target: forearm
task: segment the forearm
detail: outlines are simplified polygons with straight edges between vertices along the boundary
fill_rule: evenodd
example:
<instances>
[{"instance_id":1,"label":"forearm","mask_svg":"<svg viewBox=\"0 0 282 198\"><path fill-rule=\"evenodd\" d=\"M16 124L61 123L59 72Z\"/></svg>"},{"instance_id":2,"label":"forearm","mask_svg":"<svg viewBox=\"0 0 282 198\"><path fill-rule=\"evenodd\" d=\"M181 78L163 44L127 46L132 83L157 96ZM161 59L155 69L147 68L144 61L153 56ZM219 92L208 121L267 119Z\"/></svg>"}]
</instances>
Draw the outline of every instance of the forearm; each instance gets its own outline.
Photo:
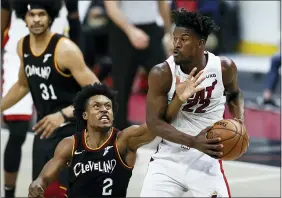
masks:
<instances>
[{"instance_id":1,"label":"forearm","mask_svg":"<svg viewBox=\"0 0 282 198\"><path fill-rule=\"evenodd\" d=\"M116 25L117 26L127 34L133 26L133 25L128 22L125 16L122 12L118 7L119 6L115 4L118 2L105 1L105 5L107 10L107 13L109 17Z\"/></svg>"},{"instance_id":2,"label":"forearm","mask_svg":"<svg viewBox=\"0 0 282 198\"><path fill-rule=\"evenodd\" d=\"M170 33L171 31L171 21L170 12L171 14L170 9L170 5L168 1L158 1L159 11L162 18L164 22L165 29L165 33Z\"/></svg>"},{"instance_id":3,"label":"forearm","mask_svg":"<svg viewBox=\"0 0 282 198\"><path fill-rule=\"evenodd\" d=\"M54 162L54 159L52 159L46 163L37 179L36 180L40 183L42 188L45 190L47 186L51 183L56 180L60 172L64 167L60 164L56 164L58 163Z\"/></svg>"},{"instance_id":4,"label":"forearm","mask_svg":"<svg viewBox=\"0 0 282 198\"><path fill-rule=\"evenodd\" d=\"M193 141L194 137L184 133L184 132L179 131L174 127L167 123L162 120L158 119L159 120L154 120L148 121L147 119L147 124L149 129L157 136L158 136L167 140L175 143L184 145L188 147L193 147Z\"/></svg>"},{"instance_id":5,"label":"forearm","mask_svg":"<svg viewBox=\"0 0 282 198\"><path fill-rule=\"evenodd\" d=\"M177 96L175 97L174 97L170 104L168 106L166 113L166 120L167 122L171 122L177 115L177 114L179 111L183 103Z\"/></svg>"},{"instance_id":6,"label":"forearm","mask_svg":"<svg viewBox=\"0 0 282 198\"><path fill-rule=\"evenodd\" d=\"M70 118L74 118L74 113L73 115L74 107L71 105L67 107L62 109L61 111L65 114L66 117Z\"/></svg>"},{"instance_id":7,"label":"forearm","mask_svg":"<svg viewBox=\"0 0 282 198\"><path fill-rule=\"evenodd\" d=\"M21 85L17 82L18 83L15 83L2 100L1 103L1 112L5 111L6 110L14 105L18 102L29 92L29 88Z\"/></svg>"},{"instance_id":8,"label":"forearm","mask_svg":"<svg viewBox=\"0 0 282 198\"><path fill-rule=\"evenodd\" d=\"M230 98L227 104L228 104L228 107L231 114L233 118L237 118L243 121L244 121L244 100L243 95L240 91L237 96L233 98Z\"/></svg>"}]
</instances>

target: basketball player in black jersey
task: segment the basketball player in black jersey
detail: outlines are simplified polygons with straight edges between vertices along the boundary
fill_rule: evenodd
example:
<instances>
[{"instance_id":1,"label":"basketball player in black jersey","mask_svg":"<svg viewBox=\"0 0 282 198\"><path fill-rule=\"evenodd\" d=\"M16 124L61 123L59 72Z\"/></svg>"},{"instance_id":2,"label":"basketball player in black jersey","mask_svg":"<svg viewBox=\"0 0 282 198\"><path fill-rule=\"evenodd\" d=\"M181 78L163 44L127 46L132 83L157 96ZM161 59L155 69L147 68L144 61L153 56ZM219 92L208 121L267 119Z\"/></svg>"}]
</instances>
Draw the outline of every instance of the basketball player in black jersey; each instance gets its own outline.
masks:
<instances>
[{"instance_id":1,"label":"basketball player in black jersey","mask_svg":"<svg viewBox=\"0 0 282 198\"><path fill-rule=\"evenodd\" d=\"M4 153L4 181L5 197L15 197L15 192L18 173L20 166L21 159L22 147L25 141L30 121L30 117L29 112L26 112L18 107L18 110L12 110L13 113L3 114L3 119L9 131L9 136ZM18 62L18 61L10 63L15 57L10 58L11 54L10 49L4 53L3 37L6 40L4 37L4 33L8 28L9 42L5 45L8 45L8 48L12 48L11 43L15 43L11 40L17 41L17 35L24 35L24 33L14 33L18 30L22 30L16 27L16 25L20 19L16 19L12 16L13 12L11 5L11 0L1 0L1 39L3 48L1 52L5 54L2 60L6 59L2 68L6 72L11 75L10 71L15 71L20 65L12 65ZM71 40L77 43L80 30L80 24L78 20L78 0L65 0L64 2L68 11L67 19L69 23L69 35ZM5 75L1 77L4 79L4 83L9 85L12 82L14 82L14 78L9 79L10 75L6 76ZM20 6L22 2L21 0L12 0ZM26 104L27 107L31 109L31 104ZM27 100L22 100L21 102L22 104ZM56 32L58 28L55 27ZM15 53L16 51L15 47L14 49ZM51 26L54 27L54 24Z\"/></svg>"},{"instance_id":2,"label":"basketball player in black jersey","mask_svg":"<svg viewBox=\"0 0 282 198\"><path fill-rule=\"evenodd\" d=\"M68 167L69 173L69 182L68 197L101 197L105 196L114 197L125 197L128 185L135 162L137 149L143 145L152 141L155 137L150 132L145 124L138 126L132 126L121 131L119 131L112 126L117 107L116 100L116 93L105 85L97 84L85 86L77 96L74 103L75 113L77 121L78 131L82 132L64 139L57 146L54 156L45 166L37 179L30 185L29 192L29 197L35 197L42 196L47 185L54 180L62 169ZM169 118L179 110L176 100L189 97L203 88L197 87L204 79L199 79L200 73L193 79L188 78L186 83L178 86L177 91L177 97L173 99L171 104L168 106L166 118ZM192 77L196 70L193 70L190 75Z\"/></svg>"},{"instance_id":3,"label":"basketball player in black jersey","mask_svg":"<svg viewBox=\"0 0 282 198\"><path fill-rule=\"evenodd\" d=\"M25 96L30 91L37 113L38 122L33 128L36 134L33 146L33 166L32 175L34 180L38 176L44 165L52 157L57 144L62 139L73 134L76 130L75 125L69 118L73 117L73 109L71 106L73 99L81 87L98 81L97 77L91 72L85 64L81 51L71 40L63 36L50 32L50 26L59 13L61 1L57 0L42 1L38 0L22 0L20 4L14 4L13 7L16 11L16 15L24 20L30 32L30 34L20 40L18 43L17 49L21 62L18 80L2 100L1 105L1 112L7 109L15 104ZM66 178L60 176L60 180Z\"/></svg>"}]
</instances>

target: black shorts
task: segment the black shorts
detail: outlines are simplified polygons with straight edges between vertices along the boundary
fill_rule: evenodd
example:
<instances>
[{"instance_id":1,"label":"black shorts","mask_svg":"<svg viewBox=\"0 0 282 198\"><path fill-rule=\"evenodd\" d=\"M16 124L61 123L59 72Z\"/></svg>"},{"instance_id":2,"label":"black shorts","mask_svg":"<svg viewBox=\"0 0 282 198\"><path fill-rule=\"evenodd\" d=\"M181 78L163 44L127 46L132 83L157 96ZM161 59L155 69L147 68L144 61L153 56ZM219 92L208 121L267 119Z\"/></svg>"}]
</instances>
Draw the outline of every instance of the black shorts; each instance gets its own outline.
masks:
<instances>
[{"instance_id":1,"label":"black shorts","mask_svg":"<svg viewBox=\"0 0 282 198\"><path fill-rule=\"evenodd\" d=\"M35 135L33 144L32 169L32 179L34 180L38 177L44 166L53 156L56 148L60 141L64 139L66 137L68 137L76 133L76 124L72 123L59 128L55 130L56 135L51 138L42 140L40 139L40 135ZM63 186L67 188L68 180L68 170L64 169L60 174L58 179L61 186Z\"/></svg>"}]
</instances>

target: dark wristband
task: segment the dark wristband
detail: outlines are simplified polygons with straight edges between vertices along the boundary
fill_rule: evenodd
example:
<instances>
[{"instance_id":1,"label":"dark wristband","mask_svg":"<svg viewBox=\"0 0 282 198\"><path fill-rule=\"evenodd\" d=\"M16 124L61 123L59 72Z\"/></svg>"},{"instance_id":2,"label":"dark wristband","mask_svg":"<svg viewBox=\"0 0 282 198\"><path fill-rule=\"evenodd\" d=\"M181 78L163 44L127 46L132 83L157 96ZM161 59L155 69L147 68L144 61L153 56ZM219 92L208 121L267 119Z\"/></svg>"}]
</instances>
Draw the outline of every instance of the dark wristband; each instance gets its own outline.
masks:
<instances>
[{"instance_id":1,"label":"dark wristband","mask_svg":"<svg viewBox=\"0 0 282 198\"><path fill-rule=\"evenodd\" d=\"M68 117L64 114L62 110L60 110L60 112L64 119L64 121L65 123L68 119Z\"/></svg>"}]
</instances>

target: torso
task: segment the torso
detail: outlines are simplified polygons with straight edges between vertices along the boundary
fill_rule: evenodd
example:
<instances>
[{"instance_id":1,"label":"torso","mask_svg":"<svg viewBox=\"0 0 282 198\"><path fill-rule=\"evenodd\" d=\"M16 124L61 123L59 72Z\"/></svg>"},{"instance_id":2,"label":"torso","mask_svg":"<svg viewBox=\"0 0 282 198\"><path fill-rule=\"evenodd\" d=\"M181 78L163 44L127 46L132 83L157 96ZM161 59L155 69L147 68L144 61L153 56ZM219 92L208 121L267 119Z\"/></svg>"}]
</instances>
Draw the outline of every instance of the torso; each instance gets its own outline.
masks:
<instances>
[{"instance_id":1,"label":"torso","mask_svg":"<svg viewBox=\"0 0 282 198\"><path fill-rule=\"evenodd\" d=\"M58 34L54 34L51 38L45 50L40 50L43 52L40 54L35 54L34 49L32 51L30 44L30 36L28 35L24 38L23 43L23 51L24 69L27 79L30 91L37 111L38 119L40 119L49 114L54 113L72 104L75 96L77 92L81 89L79 85L73 77L68 71L62 71L59 67L57 63L56 54L56 47L60 39L62 39L64 36Z\"/></svg>"},{"instance_id":2,"label":"torso","mask_svg":"<svg viewBox=\"0 0 282 198\"><path fill-rule=\"evenodd\" d=\"M208 52L208 60L202 76L204 76L207 78L199 85L206 88L202 91L197 93L193 96L185 103L183 105L176 118L172 123L173 126L182 131L186 131L189 135L196 135L203 129L211 125L215 122L223 118L223 113L225 108L225 104L226 100L224 94L224 87L222 79L221 62L220 58ZM176 76L179 77L181 82L185 81L188 75L182 72L179 65L175 65L174 60L172 55L167 61L172 73L172 82L170 91L168 93L168 101L170 102L173 97L175 92L175 88Z\"/></svg>"},{"instance_id":3,"label":"torso","mask_svg":"<svg viewBox=\"0 0 282 198\"><path fill-rule=\"evenodd\" d=\"M171 125L180 131L188 134L194 136L198 135L203 129L214 124L216 122L223 119L223 115L225 108L226 97L224 95L224 86L222 78L222 70L220 57L216 56L208 51L207 53L208 61L204 70L203 75L207 78L199 85L206 88L204 90L195 94L188 101L184 103L178 113L176 118L172 121ZM196 159L204 154L195 149L188 148L187 146L177 144L163 139L159 146L158 153L154 155L157 157L183 160L193 162L193 158ZM168 99L168 103L172 100L175 93L176 76L178 76L181 82L187 79L187 74L182 72L179 65L175 65L173 55L166 60L166 62L170 69L172 77L171 87L167 95ZM191 157L184 156L180 153L187 151ZM171 156L170 152L175 152L176 155Z\"/></svg>"},{"instance_id":4,"label":"torso","mask_svg":"<svg viewBox=\"0 0 282 198\"><path fill-rule=\"evenodd\" d=\"M109 137L103 145L96 149L93 149L88 146L86 142L85 132L73 136L75 141L73 152L73 157L69 169L69 187L70 187L68 191L69 197L102 197L106 196L111 197L126 197L127 187L132 174L133 167L129 167L123 160L118 150L116 142L118 131L119 130L113 129Z\"/></svg>"}]
</instances>

